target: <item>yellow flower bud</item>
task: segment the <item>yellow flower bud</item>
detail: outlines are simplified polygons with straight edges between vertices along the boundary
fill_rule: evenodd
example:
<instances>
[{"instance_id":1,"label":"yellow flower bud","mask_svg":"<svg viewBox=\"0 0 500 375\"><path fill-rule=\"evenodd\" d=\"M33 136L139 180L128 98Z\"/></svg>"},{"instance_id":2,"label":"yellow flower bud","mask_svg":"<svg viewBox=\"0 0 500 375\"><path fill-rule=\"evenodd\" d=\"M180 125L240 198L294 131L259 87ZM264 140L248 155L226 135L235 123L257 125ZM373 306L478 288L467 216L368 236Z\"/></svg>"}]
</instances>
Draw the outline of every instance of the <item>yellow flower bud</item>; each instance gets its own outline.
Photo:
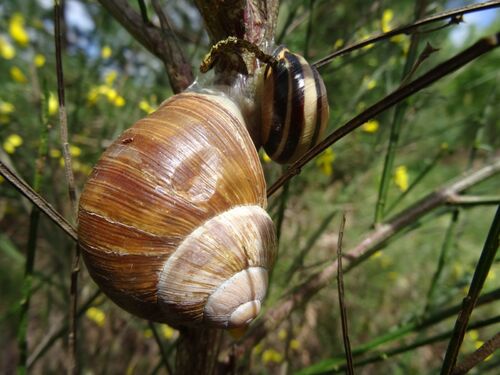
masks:
<instances>
[{"instance_id":1,"label":"yellow flower bud","mask_svg":"<svg viewBox=\"0 0 500 375\"><path fill-rule=\"evenodd\" d=\"M0 37L0 55L3 59L8 60L10 60L14 58L16 53L15 49L4 37Z\"/></svg>"},{"instance_id":2,"label":"yellow flower bud","mask_svg":"<svg viewBox=\"0 0 500 375\"><path fill-rule=\"evenodd\" d=\"M103 46L101 50L101 57L104 59L108 59L110 58L112 54L112 48L106 45L107 46Z\"/></svg>"},{"instance_id":3,"label":"yellow flower bud","mask_svg":"<svg viewBox=\"0 0 500 375\"><path fill-rule=\"evenodd\" d=\"M13 80L19 83L27 83L28 81L27 77L24 74L20 68L16 66L12 66L10 70L10 74Z\"/></svg>"},{"instance_id":4,"label":"yellow flower bud","mask_svg":"<svg viewBox=\"0 0 500 375\"><path fill-rule=\"evenodd\" d=\"M105 323L105 318L106 320L105 314L102 310L96 307L90 307L86 312L86 317L90 320L97 324L98 326L103 327Z\"/></svg>"},{"instance_id":5,"label":"yellow flower bud","mask_svg":"<svg viewBox=\"0 0 500 375\"><path fill-rule=\"evenodd\" d=\"M25 23L23 15L20 13L15 13L11 18L9 22L9 33L14 41L15 41L22 46L26 46L29 42L29 36L24 26Z\"/></svg>"},{"instance_id":6,"label":"yellow flower bud","mask_svg":"<svg viewBox=\"0 0 500 375\"><path fill-rule=\"evenodd\" d=\"M45 65L46 59L44 55L40 54L36 54L34 57L34 62L35 66L39 68Z\"/></svg>"}]
</instances>

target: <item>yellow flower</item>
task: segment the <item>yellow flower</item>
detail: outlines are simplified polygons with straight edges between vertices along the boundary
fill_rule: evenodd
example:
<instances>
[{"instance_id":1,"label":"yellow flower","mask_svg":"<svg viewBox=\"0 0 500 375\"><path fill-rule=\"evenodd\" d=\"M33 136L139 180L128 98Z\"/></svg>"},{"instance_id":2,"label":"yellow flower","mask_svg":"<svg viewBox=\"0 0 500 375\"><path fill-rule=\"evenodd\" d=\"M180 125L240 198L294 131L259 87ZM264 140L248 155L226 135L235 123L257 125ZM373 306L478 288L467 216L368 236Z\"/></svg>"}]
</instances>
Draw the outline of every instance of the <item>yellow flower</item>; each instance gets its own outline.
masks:
<instances>
[{"instance_id":1,"label":"yellow flower","mask_svg":"<svg viewBox=\"0 0 500 375\"><path fill-rule=\"evenodd\" d=\"M72 157L76 157L80 156L82 152L80 148L78 146L70 145L69 148L70 153Z\"/></svg>"},{"instance_id":2,"label":"yellow flower","mask_svg":"<svg viewBox=\"0 0 500 375\"><path fill-rule=\"evenodd\" d=\"M269 156L265 151L262 151L262 160L266 163L271 163L272 161L272 160Z\"/></svg>"},{"instance_id":3,"label":"yellow flower","mask_svg":"<svg viewBox=\"0 0 500 375\"><path fill-rule=\"evenodd\" d=\"M299 341L296 339L292 339L290 342L290 348L293 350L298 350L300 347L301 346Z\"/></svg>"},{"instance_id":4,"label":"yellow flower","mask_svg":"<svg viewBox=\"0 0 500 375\"><path fill-rule=\"evenodd\" d=\"M468 333L469 338L473 341L475 341L479 339L479 334L477 330L470 330Z\"/></svg>"},{"instance_id":5,"label":"yellow flower","mask_svg":"<svg viewBox=\"0 0 500 375\"><path fill-rule=\"evenodd\" d=\"M496 279L496 272L492 269L490 269L487 275L486 280L487 281L492 281Z\"/></svg>"},{"instance_id":6,"label":"yellow flower","mask_svg":"<svg viewBox=\"0 0 500 375\"><path fill-rule=\"evenodd\" d=\"M145 100L141 100L139 103L139 108L148 114L154 112L155 108L154 108Z\"/></svg>"},{"instance_id":7,"label":"yellow flower","mask_svg":"<svg viewBox=\"0 0 500 375\"><path fill-rule=\"evenodd\" d=\"M104 85L103 89L104 89L105 92L104 94L105 94L109 102L114 102L114 101L118 95L117 91L113 88L105 86ZM107 88L105 90L104 88L105 87Z\"/></svg>"},{"instance_id":8,"label":"yellow flower","mask_svg":"<svg viewBox=\"0 0 500 375\"><path fill-rule=\"evenodd\" d=\"M164 338L165 338L168 340L172 339L175 335L177 331L168 325L166 324L162 324L161 327L161 332Z\"/></svg>"},{"instance_id":9,"label":"yellow flower","mask_svg":"<svg viewBox=\"0 0 500 375\"><path fill-rule=\"evenodd\" d=\"M364 124L362 126L362 130L365 132L370 133L374 133L378 131L379 126L379 122L376 120L372 120L374 119L370 120Z\"/></svg>"},{"instance_id":10,"label":"yellow flower","mask_svg":"<svg viewBox=\"0 0 500 375\"><path fill-rule=\"evenodd\" d=\"M273 349L268 349L263 352L262 356L262 360L265 364L273 362L275 363L279 363L283 361L283 355Z\"/></svg>"},{"instance_id":11,"label":"yellow flower","mask_svg":"<svg viewBox=\"0 0 500 375\"><path fill-rule=\"evenodd\" d=\"M99 327L103 327L106 319L105 314L102 310L96 307L90 307L86 312L86 317L90 320L97 324Z\"/></svg>"},{"instance_id":12,"label":"yellow flower","mask_svg":"<svg viewBox=\"0 0 500 375\"><path fill-rule=\"evenodd\" d=\"M61 156L61 151L58 149L50 149L49 153L50 157L55 158L60 158Z\"/></svg>"},{"instance_id":13,"label":"yellow flower","mask_svg":"<svg viewBox=\"0 0 500 375\"><path fill-rule=\"evenodd\" d=\"M331 176L333 172L332 164L335 159L335 155L332 149L331 148L327 148L316 160L316 164L326 176Z\"/></svg>"},{"instance_id":14,"label":"yellow flower","mask_svg":"<svg viewBox=\"0 0 500 375\"><path fill-rule=\"evenodd\" d=\"M1 101L0 99L0 114L9 114L14 112L15 108L13 104L9 102Z\"/></svg>"},{"instance_id":15,"label":"yellow flower","mask_svg":"<svg viewBox=\"0 0 500 375\"><path fill-rule=\"evenodd\" d=\"M46 59L44 55L40 54L36 54L34 57L34 62L35 66L40 68L41 67L45 65Z\"/></svg>"},{"instance_id":16,"label":"yellow flower","mask_svg":"<svg viewBox=\"0 0 500 375\"><path fill-rule=\"evenodd\" d=\"M25 23L23 15L20 13L15 13L11 18L9 22L9 32L14 41L16 41L19 45L24 46L28 45L29 40L29 36L24 26Z\"/></svg>"},{"instance_id":17,"label":"yellow flower","mask_svg":"<svg viewBox=\"0 0 500 375\"><path fill-rule=\"evenodd\" d=\"M107 72L104 77L104 80L107 85L112 85L115 80L117 76L117 71L115 70L111 70Z\"/></svg>"},{"instance_id":18,"label":"yellow flower","mask_svg":"<svg viewBox=\"0 0 500 375\"><path fill-rule=\"evenodd\" d=\"M394 36L390 38L390 42L391 41L395 43L403 43L406 38L404 34L397 34L399 35L394 35Z\"/></svg>"},{"instance_id":19,"label":"yellow flower","mask_svg":"<svg viewBox=\"0 0 500 375\"><path fill-rule=\"evenodd\" d=\"M106 45L107 46L103 46L101 50L101 57L104 59L109 59L111 57L112 53L112 49L108 46Z\"/></svg>"},{"instance_id":20,"label":"yellow flower","mask_svg":"<svg viewBox=\"0 0 500 375\"><path fill-rule=\"evenodd\" d=\"M10 154L13 154L18 147L22 145L23 141L22 137L17 134L10 134L6 139L3 144L3 147L6 152Z\"/></svg>"},{"instance_id":21,"label":"yellow flower","mask_svg":"<svg viewBox=\"0 0 500 375\"><path fill-rule=\"evenodd\" d=\"M409 178L408 171L406 167L407 166L398 166L395 171L394 177L394 181L396 185L400 190L404 192L408 190L409 184Z\"/></svg>"},{"instance_id":22,"label":"yellow flower","mask_svg":"<svg viewBox=\"0 0 500 375\"><path fill-rule=\"evenodd\" d=\"M281 340L285 340L287 336L287 333L285 329L281 329L278 333L278 338Z\"/></svg>"},{"instance_id":23,"label":"yellow flower","mask_svg":"<svg viewBox=\"0 0 500 375\"><path fill-rule=\"evenodd\" d=\"M58 99L55 96L52 92L50 94L49 92L48 105L48 112L50 116L52 116L58 113L59 107Z\"/></svg>"},{"instance_id":24,"label":"yellow flower","mask_svg":"<svg viewBox=\"0 0 500 375\"><path fill-rule=\"evenodd\" d=\"M390 23L393 18L394 14L394 12L390 9L386 9L383 13L381 24L382 30L384 33L390 31Z\"/></svg>"},{"instance_id":25,"label":"yellow flower","mask_svg":"<svg viewBox=\"0 0 500 375\"><path fill-rule=\"evenodd\" d=\"M341 37L340 39L337 39L334 44L334 48L332 49L337 50L339 49L344 45L344 41Z\"/></svg>"},{"instance_id":26,"label":"yellow flower","mask_svg":"<svg viewBox=\"0 0 500 375\"><path fill-rule=\"evenodd\" d=\"M361 48L364 50L367 50L372 48L374 45L374 43L371 43ZM370 35L366 34L363 34L360 39L362 40L360 41L364 41L370 38Z\"/></svg>"},{"instance_id":27,"label":"yellow flower","mask_svg":"<svg viewBox=\"0 0 500 375\"><path fill-rule=\"evenodd\" d=\"M365 80L365 84L368 90L371 90L375 88L377 84L376 80L374 79L370 79L366 77L365 76L364 82Z\"/></svg>"},{"instance_id":28,"label":"yellow flower","mask_svg":"<svg viewBox=\"0 0 500 375\"><path fill-rule=\"evenodd\" d=\"M10 60L15 57L16 52L14 47L3 37L0 37L0 55L3 59L8 60Z\"/></svg>"},{"instance_id":29,"label":"yellow flower","mask_svg":"<svg viewBox=\"0 0 500 375\"><path fill-rule=\"evenodd\" d=\"M16 66L12 66L10 70L10 74L13 80L19 83L24 83L28 82L28 80L20 68Z\"/></svg>"},{"instance_id":30,"label":"yellow flower","mask_svg":"<svg viewBox=\"0 0 500 375\"><path fill-rule=\"evenodd\" d=\"M123 107L125 104L125 99L121 96L119 95L114 99L113 104L117 107Z\"/></svg>"}]
</instances>

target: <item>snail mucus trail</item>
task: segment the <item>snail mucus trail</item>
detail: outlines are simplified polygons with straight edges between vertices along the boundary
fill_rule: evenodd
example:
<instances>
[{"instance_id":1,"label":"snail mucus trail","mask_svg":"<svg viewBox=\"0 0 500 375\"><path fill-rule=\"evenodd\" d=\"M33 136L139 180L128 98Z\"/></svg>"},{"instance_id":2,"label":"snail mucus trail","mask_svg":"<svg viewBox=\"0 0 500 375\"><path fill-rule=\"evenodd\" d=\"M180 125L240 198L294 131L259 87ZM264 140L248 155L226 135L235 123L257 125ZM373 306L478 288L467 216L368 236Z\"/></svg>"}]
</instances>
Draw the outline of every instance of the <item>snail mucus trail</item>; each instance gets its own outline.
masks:
<instances>
[{"instance_id":1,"label":"snail mucus trail","mask_svg":"<svg viewBox=\"0 0 500 375\"><path fill-rule=\"evenodd\" d=\"M267 202L265 181L257 151L246 128L245 119L235 102L222 93L211 90L188 90L163 102L157 110L128 129L104 152L87 181L81 195L78 216L79 245L90 274L107 296L122 308L139 317L176 326L191 325L230 328L248 325L259 313L267 288L269 274L276 259L277 247L274 225L265 210ZM309 123L320 124L322 129L328 112L322 83L306 83L317 78L313 70L303 70L302 83L296 87L292 81L300 75L295 71L295 76L287 75L288 64L296 64L289 54L282 49L277 59L285 61L264 73L261 95L277 95L278 101L262 97L261 103L271 102L271 106L263 105L263 116L272 129L263 131L281 162L286 154L295 158L300 150L316 141L321 131L306 130ZM311 85L317 88L319 116L303 109L300 132L291 127L298 112L290 106L307 104ZM274 140L275 135L290 136L302 133L314 135L305 142L281 143ZM292 101L293 91L305 86L301 99ZM284 120L279 120L269 112L285 114Z\"/></svg>"}]
</instances>

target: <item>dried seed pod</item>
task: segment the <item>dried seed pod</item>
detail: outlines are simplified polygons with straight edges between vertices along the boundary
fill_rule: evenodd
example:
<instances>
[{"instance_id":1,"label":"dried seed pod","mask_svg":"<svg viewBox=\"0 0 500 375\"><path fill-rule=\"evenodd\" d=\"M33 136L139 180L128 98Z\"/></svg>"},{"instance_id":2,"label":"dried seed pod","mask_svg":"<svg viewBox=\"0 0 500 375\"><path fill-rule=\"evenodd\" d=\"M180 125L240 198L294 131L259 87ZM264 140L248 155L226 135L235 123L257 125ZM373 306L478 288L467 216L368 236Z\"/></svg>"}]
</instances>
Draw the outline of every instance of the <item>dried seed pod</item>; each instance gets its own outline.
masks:
<instances>
[{"instance_id":1,"label":"dried seed pod","mask_svg":"<svg viewBox=\"0 0 500 375\"><path fill-rule=\"evenodd\" d=\"M302 56L292 53L284 47L279 47L275 53L276 63L267 65L264 73L261 96L262 118L262 139L266 153L276 162L285 164L294 162L319 142L326 127L329 115L329 109L325 85L317 70L306 61Z\"/></svg>"},{"instance_id":2,"label":"dried seed pod","mask_svg":"<svg viewBox=\"0 0 500 375\"><path fill-rule=\"evenodd\" d=\"M85 262L93 279L112 300L126 310L140 317L174 325L203 325L228 328L247 325L258 313L267 290L268 275L276 256L276 241L273 223L264 209L266 205L266 187L259 159L238 107L223 95L187 92L176 95L161 105L159 109L127 130L105 151L85 185L80 201L78 235Z\"/></svg>"}]
</instances>

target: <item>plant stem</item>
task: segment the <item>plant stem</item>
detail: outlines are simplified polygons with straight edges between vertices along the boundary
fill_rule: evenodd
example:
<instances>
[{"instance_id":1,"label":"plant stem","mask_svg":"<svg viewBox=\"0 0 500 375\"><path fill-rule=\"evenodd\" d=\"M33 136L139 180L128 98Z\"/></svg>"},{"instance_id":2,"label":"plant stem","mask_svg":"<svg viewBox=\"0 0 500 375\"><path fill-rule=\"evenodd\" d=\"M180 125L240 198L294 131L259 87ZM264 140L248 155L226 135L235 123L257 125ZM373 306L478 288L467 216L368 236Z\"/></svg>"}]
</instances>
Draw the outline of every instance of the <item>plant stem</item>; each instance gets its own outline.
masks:
<instances>
[{"instance_id":1,"label":"plant stem","mask_svg":"<svg viewBox=\"0 0 500 375\"><path fill-rule=\"evenodd\" d=\"M347 46L328 55L317 61L313 64L318 68L320 68L327 64L336 57L340 56L355 50L360 49L366 46L382 40L388 39L396 35L405 34L410 34L420 27L427 24L447 19L450 19L449 24L457 24L460 22L460 18L465 14L493 8L500 7L500 0L495 0L466 6L462 8L453 9L421 19L411 24L399 27L389 31L389 32L377 35L354 44Z\"/></svg>"},{"instance_id":2,"label":"plant stem","mask_svg":"<svg viewBox=\"0 0 500 375\"><path fill-rule=\"evenodd\" d=\"M493 262L499 246L500 226L500 207L499 205L488 234L483 250L481 254L472 279L468 294L464 299L462 305L462 309L458 315L453 333L447 349L441 372L442 375L447 375L451 374L456 363L458 353L464 337L469 319L475 306L481 290L484 284L489 271Z\"/></svg>"},{"instance_id":3,"label":"plant stem","mask_svg":"<svg viewBox=\"0 0 500 375\"><path fill-rule=\"evenodd\" d=\"M446 261L448 258L448 254L450 249L454 242L456 225L458 221L459 211L458 209L455 209L452 214L451 218L445 237L444 241L442 245L437 267L431 281L426 300L426 304L424 308L424 315L428 312L431 305L434 296L435 290L439 280Z\"/></svg>"},{"instance_id":4,"label":"plant stem","mask_svg":"<svg viewBox=\"0 0 500 375\"><path fill-rule=\"evenodd\" d=\"M384 162L381 181L379 187L379 193L375 208L375 212L374 225L380 223L383 218L385 206L391 178L393 171L393 167L402 124L408 105L407 101L402 101L396 105L390 131L389 141ZM407 76L411 71L417 58L417 54L420 37L419 33L414 33L411 37L410 46L403 70L401 81L402 83L411 77ZM417 1L415 19L422 16L421 12L425 9L425 0Z\"/></svg>"},{"instance_id":5,"label":"plant stem","mask_svg":"<svg viewBox=\"0 0 500 375\"><path fill-rule=\"evenodd\" d=\"M31 296L33 292L33 274L37 244L38 222L39 224L40 210L35 204L31 210L25 265L25 271L22 288L22 298L20 304L20 313L18 331L18 345L19 351L18 374L23 374L27 373L27 368L28 346L27 342L28 322L28 316ZM35 167L33 183L33 191L39 194L42 189L43 185L43 173L45 169L45 163L48 150L48 145L49 125L47 119L47 112L48 94L46 91L44 99L40 100L40 116L41 132L39 140L38 156L35 163Z\"/></svg>"}]
</instances>

